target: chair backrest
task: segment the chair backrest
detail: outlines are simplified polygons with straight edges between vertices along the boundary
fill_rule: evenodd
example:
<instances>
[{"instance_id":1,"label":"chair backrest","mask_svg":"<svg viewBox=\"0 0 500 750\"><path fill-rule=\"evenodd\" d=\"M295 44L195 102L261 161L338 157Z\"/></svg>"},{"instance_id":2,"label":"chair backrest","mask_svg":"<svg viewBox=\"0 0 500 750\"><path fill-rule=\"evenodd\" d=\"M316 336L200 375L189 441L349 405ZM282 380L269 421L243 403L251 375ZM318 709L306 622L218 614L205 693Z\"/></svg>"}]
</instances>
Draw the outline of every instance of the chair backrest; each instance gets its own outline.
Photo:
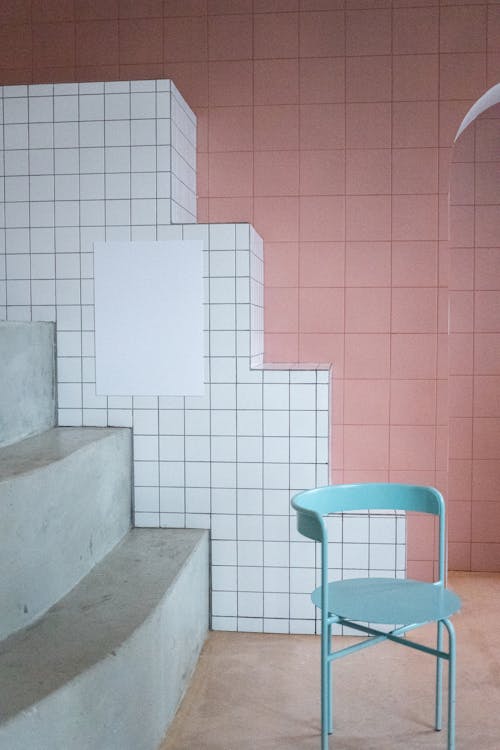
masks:
<instances>
[{"instance_id":1,"label":"chair backrest","mask_svg":"<svg viewBox=\"0 0 500 750\"><path fill-rule=\"evenodd\" d=\"M389 483L366 483L368 484L332 485L301 492L292 497L292 505L297 512L297 528L301 534L323 544L323 561L327 560L328 532L323 516L342 512L370 510L392 510L411 511L431 514L439 517L439 580L444 583L445 573L445 509L443 497L439 491L432 487Z\"/></svg>"}]
</instances>

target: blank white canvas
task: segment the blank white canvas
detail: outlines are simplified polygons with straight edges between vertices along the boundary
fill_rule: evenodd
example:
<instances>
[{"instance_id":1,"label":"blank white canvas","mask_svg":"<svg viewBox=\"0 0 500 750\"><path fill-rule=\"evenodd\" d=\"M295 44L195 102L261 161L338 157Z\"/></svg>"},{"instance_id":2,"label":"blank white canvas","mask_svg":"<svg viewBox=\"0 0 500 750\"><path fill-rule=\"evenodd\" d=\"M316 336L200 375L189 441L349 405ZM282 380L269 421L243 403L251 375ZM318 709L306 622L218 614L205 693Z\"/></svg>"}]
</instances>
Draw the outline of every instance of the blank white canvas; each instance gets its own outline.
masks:
<instances>
[{"instance_id":1,"label":"blank white canvas","mask_svg":"<svg viewBox=\"0 0 500 750\"><path fill-rule=\"evenodd\" d=\"M204 394L203 359L203 242L178 240L157 242L94 242L96 392L100 395L200 395Z\"/></svg>"}]
</instances>

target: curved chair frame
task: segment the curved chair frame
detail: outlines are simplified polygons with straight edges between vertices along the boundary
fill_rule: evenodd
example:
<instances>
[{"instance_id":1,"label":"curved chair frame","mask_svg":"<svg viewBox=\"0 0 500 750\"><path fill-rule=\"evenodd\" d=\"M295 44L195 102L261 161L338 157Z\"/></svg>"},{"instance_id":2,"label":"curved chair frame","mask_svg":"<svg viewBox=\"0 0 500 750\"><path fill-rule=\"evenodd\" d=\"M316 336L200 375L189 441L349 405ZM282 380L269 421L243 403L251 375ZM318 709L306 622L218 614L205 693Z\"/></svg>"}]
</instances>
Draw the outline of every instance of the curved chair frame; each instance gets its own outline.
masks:
<instances>
[{"instance_id":1,"label":"curved chair frame","mask_svg":"<svg viewBox=\"0 0 500 750\"><path fill-rule=\"evenodd\" d=\"M328 735L333 733L331 667L334 660L377 643L387 640L433 655L437 658L436 672L435 727L439 731L442 726L442 661L448 661L448 750L455 749L455 635L453 626L448 617L460 608L460 599L445 587L446 553L445 507L442 495L434 488L409 485L376 483L378 484L335 485L302 492L293 497L292 506L297 512L297 528L301 534L321 544L321 585L312 595L313 601L321 610L321 750L328 750ZM439 522L439 543L438 580L433 583L425 583L401 579L395 579L394 591L403 607L409 596L423 594L423 599L430 598L439 602L438 606L426 604L422 612L422 619L417 622L406 623L388 632L360 623L357 616L345 616L335 609L335 583L328 583L328 534L324 516L351 511L384 510L413 511L435 515ZM369 638L333 653L332 647L332 624L344 625L365 633ZM435 649L405 638L404 634L428 622L437 622L437 643ZM373 619L367 618L366 622L388 622L380 619L380 601ZM448 631L448 651L443 650L443 629ZM382 579L358 579L365 587Z\"/></svg>"}]
</instances>

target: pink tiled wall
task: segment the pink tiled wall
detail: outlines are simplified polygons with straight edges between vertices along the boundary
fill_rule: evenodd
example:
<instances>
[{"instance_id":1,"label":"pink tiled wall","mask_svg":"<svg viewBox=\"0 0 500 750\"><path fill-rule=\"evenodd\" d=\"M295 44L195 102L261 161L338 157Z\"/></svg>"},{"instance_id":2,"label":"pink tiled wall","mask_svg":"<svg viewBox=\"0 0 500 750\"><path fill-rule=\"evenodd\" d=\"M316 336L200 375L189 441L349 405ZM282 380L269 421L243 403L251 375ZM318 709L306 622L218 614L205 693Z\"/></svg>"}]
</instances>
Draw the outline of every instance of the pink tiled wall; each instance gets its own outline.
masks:
<instances>
[{"instance_id":1,"label":"pink tiled wall","mask_svg":"<svg viewBox=\"0 0 500 750\"><path fill-rule=\"evenodd\" d=\"M334 384L332 479L336 481L383 480L427 482L447 491L448 412L447 408L448 166L453 138L467 109L481 93L500 79L500 8L497 3L448 0L28 0L6 0L0 4L0 83L12 83L159 78L172 78L198 116L198 221L251 221L266 240L266 354L268 361L332 361ZM409 528L409 571L429 577L434 553L433 533L415 522ZM488 526L490 505L478 511L477 530ZM458 547L454 552L454 564L468 567L471 559ZM460 501L471 504L471 498L450 503L452 524L456 529ZM487 318L497 315L489 303L483 310Z\"/></svg>"},{"instance_id":2,"label":"pink tiled wall","mask_svg":"<svg viewBox=\"0 0 500 750\"><path fill-rule=\"evenodd\" d=\"M454 147L450 179L450 346L449 375L450 400L449 489L450 513L449 543L450 564L456 568L479 570L500 570L500 537L498 533L500 518L500 224L500 104L488 110L466 129Z\"/></svg>"}]
</instances>

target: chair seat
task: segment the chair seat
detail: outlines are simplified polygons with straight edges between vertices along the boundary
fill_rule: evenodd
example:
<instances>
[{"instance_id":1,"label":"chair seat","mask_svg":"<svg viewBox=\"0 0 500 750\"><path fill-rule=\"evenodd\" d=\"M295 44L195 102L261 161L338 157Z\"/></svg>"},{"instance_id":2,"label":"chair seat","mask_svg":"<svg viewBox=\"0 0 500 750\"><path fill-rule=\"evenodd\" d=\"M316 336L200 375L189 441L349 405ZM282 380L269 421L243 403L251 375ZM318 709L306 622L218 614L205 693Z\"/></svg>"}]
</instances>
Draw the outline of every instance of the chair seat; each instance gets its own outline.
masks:
<instances>
[{"instance_id":1,"label":"chair seat","mask_svg":"<svg viewBox=\"0 0 500 750\"><path fill-rule=\"evenodd\" d=\"M350 579L329 583L328 587L329 591L330 615L335 615L351 621L405 625L430 622L447 618L460 609L460 600L458 596L441 585L406 579L376 578ZM313 591L311 598L316 607L321 608L321 586Z\"/></svg>"}]
</instances>

